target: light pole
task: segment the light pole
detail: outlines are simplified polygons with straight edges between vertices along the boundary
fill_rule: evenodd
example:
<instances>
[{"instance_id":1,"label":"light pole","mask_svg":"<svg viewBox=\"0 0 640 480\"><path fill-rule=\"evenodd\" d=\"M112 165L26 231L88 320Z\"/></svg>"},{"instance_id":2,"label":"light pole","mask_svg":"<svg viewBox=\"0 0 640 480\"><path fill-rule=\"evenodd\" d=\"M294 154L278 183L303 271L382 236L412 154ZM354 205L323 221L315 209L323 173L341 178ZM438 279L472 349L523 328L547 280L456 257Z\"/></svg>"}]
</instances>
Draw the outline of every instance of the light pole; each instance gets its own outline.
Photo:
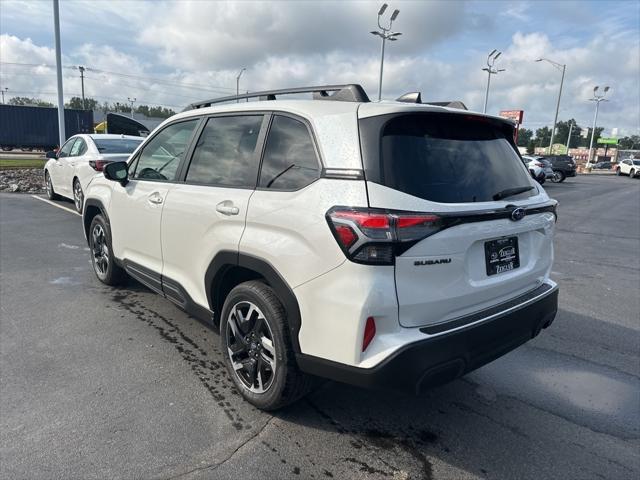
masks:
<instances>
[{"instance_id":1,"label":"light pole","mask_svg":"<svg viewBox=\"0 0 640 480\"><path fill-rule=\"evenodd\" d=\"M239 96L239 82L242 75L246 68L242 68L236 78L236 96ZM236 102L237 103L239 103L239 99L237 97Z\"/></svg>"},{"instance_id":2,"label":"light pole","mask_svg":"<svg viewBox=\"0 0 640 480\"><path fill-rule=\"evenodd\" d=\"M562 72L560 87L558 95L555 116L551 136L549 148L549 154L552 155L552 149L555 133L560 104L562 91L566 68L566 64L561 64L545 58L540 58L535 61L537 62L546 61L556 68Z\"/></svg>"},{"instance_id":3,"label":"light pole","mask_svg":"<svg viewBox=\"0 0 640 480\"><path fill-rule=\"evenodd\" d=\"M130 112L132 120L134 117L133 106L137 99L136 97L132 98L128 97L128 100L131 104L131 108Z\"/></svg>"},{"instance_id":4,"label":"light pole","mask_svg":"<svg viewBox=\"0 0 640 480\"><path fill-rule=\"evenodd\" d=\"M378 26L381 31L370 31L371 34L381 37L382 41L381 50L381 56L379 78L378 99L380 102L381 97L383 73L385 46L386 40L392 41L396 41L398 36L403 34L399 32L391 32L392 23L394 22L400 12L397 8L391 15L388 27L386 28L381 25L381 17L389 5L385 3L380 7L378 14Z\"/></svg>"},{"instance_id":5,"label":"light pole","mask_svg":"<svg viewBox=\"0 0 640 480\"><path fill-rule=\"evenodd\" d=\"M487 58L487 67L482 69L483 71L487 71L488 75L488 79L483 110L483 113L486 113L488 103L488 99L490 86L491 75L500 73L506 70L504 69L498 69L494 68L495 62L502 52L498 52L495 48L492 52L490 52Z\"/></svg>"},{"instance_id":6,"label":"light pole","mask_svg":"<svg viewBox=\"0 0 640 480\"><path fill-rule=\"evenodd\" d=\"M569 155L570 142L574 123L573 121L570 121L570 127L568 136L567 140L566 149L566 154Z\"/></svg>"},{"instance_id":7,"label":"light pole","mask_svg":"<svg viewBox=\"0 0 640 480\"><path fill-rule=\"evenodd\" d=\"M8 90L8 87L3 88L5 89L0 89L0 90L2 97L2 104L6 103L5 102L5 92L9 91Z\"/></svg>"},{"instance_id":8,"label":"light pole","mask_svg":"<svg viewBox=\"0 0 640 480\"><path fill-rule=\"evenodd\" d=\"M53 0L54 20L55 53L56 57L57 85L58 122L59 132L59 147L62 147L66 140L65 125L65 118L63 94L63 83L61 59L61 45L60 32L59 9L59 0Z\"/></svg>"},{"instance_id":9,"label":"light pole","mask_svg":"<svg viewBox=\"0 0 640 480\"><path fill-rule=\"evenodd\" d=\"M592 163L592 151L594 139L596 131L596 127L599 108L600 102L605 101L609 101L605 97L610 88L609 86L605 86L602 95L597 94L598 89L599 91L599 86L595 86L593 90L593 98L588 100L596 102L596 107L594 117L592 132L590 143L588 161L587 163Z\"/></svg>"}]
</instances>

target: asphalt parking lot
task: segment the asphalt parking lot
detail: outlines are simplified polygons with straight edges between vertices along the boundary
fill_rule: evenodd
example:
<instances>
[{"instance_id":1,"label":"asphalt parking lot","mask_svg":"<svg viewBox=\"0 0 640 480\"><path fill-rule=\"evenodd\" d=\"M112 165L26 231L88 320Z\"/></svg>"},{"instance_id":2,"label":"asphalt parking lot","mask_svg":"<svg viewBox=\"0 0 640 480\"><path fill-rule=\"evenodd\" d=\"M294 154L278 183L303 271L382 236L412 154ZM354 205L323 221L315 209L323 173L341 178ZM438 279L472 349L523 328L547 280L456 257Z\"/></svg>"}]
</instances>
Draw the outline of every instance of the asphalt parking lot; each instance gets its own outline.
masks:
<instances>
[{"instance_id":1,"label":"asphalt parking lot","mask_svg":"<svg viewBox=\"0 0 640 480\"><path fill-rule=\"evenodd\" d=\"M640 476L640 180L596 175L569 179L563 184L544 185L560 203L553 277L560 285L560 311L553 326L519 349L465 377L418 398L389 392L373 392L328 382L294 406L274 414L262 413L241 400L223 368L217 335L135 281L116 291L99 284L92 271L78 215L26 195L1 194L0 204L0 477L10 479L172 478L189 479L224 478L561 479L634 479ZM70 201L57 203L71 210Z\"/></svg>"}]
</instances>

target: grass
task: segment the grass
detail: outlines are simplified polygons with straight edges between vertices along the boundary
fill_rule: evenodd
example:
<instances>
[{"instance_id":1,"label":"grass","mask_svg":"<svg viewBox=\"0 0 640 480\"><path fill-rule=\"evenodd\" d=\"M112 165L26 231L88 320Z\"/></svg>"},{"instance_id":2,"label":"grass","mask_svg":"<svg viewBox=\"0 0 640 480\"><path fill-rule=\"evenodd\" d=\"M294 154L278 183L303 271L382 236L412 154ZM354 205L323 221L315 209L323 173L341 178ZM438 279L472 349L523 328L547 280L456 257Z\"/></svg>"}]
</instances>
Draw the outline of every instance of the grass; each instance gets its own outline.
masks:
<instances>
[{"instance_id":1,"label":"grass","mask_svg":"<svg viewBox=\"0 0 640 480\"><path fill-rule=\"evenodd\" d=\"M44 164L46 163L46 159L32 158L4 158L0 157L0 170L20 169L25 168L43 168Z\"/></svg>"}]
</instances>

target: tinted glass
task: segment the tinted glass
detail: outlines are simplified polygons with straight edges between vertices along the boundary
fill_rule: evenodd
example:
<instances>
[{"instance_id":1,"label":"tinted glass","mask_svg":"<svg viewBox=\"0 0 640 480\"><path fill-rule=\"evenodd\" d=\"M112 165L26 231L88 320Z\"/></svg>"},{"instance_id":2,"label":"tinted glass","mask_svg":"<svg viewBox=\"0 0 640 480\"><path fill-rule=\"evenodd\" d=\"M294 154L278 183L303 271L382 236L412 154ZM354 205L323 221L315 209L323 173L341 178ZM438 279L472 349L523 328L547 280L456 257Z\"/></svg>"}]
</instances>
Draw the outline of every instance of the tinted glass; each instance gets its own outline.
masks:
<instances>
[{"instance_id":1,"label":"tinted glass","mask_svg":"<svg viewBox=\"0 0 640 480\"><path fill-rule=\"evenodd\" d=\"M74 139L68 140L62 147L59 152L58 156L59 158L68 157L77 139L75 137Z\"/></svg>"},{"instance_id":2,"label":"tinted glass","mask_svg":"<svg viewBox=\"0 0 640 480\"><path fill-rule=\"evenodd\" d=\"M139 146L143 139L138 140L132 139L100 139L92 138L99 152L105 154L116 154L123 153L121 154L131 153Z\"/></svg>"},{"instance_id":3,"label":"tinted glass","mask_svg":"<svg viewBox=\"0 0 640 480\"><path fill-rule=\"evenodd\" d=\"M421 114L395 117L385 124L380 141L380 182L389 187L423 199L446 203L493 201L494 195L505 190L532 185L528 174L509 139L511 132L500 123L465 115ZM508 197L510 199L524 198L536 193L533 189L527 192Z\"/></svg>"},{"instance_id":4,"label":"tinted glass","mask_svg":"<svg viewBox=\"0 0 640 480\"><path fill-rule=\"evenodd\" d=\"M207 123L197 143L187 175L186 182L224 186L255 188L259 164L255 151L263 116L234 116L210 118Z\"/></svg>"},{"instance_id":5,"label":"tinted glass","mask_svg":"<svg viewBox=\"0 0 640 480\"><path fill-rule=\"evenodd\" d=\"M633 160L633 164L637 166L638 165L640 165L640 160Z\"/></svg>"},{"instance_id":6,"label":"tinted glass","mask_svg":"<svg viewBox=\"0 0 640 480\"><path fill-rule=\"evenodd\" d=\"M161 180L174 180L180 163L189 144L193 132L199 120L195 119L170 125L166 127L151 139L148 144L144 147L139 157L133 178L138 179Z\"/></svg>"},{"instance_id":7,"label":"tinted glass","mask_svg":"<svg viewBox=\"0 0 640 480\"><path fill-rule=\"evenodd\" d=\"M71 149L70 156L79 156L83 154L86 150L86 146L84 140L80 138L78 138Z\"/></svg>"},{"instance_id":8,"label":"tinted glass","mask_svg":"<svg viewBox=\"0 0 640 480\"><path fill-rule=\"evenodd\" d=\"M275 116L268 136L260 178L260 187L284 190L294 190L304 187L319 177L320 173L319 165L311 136L305 124L292 118L281 116Z\"/></svg>"}]
</instances>

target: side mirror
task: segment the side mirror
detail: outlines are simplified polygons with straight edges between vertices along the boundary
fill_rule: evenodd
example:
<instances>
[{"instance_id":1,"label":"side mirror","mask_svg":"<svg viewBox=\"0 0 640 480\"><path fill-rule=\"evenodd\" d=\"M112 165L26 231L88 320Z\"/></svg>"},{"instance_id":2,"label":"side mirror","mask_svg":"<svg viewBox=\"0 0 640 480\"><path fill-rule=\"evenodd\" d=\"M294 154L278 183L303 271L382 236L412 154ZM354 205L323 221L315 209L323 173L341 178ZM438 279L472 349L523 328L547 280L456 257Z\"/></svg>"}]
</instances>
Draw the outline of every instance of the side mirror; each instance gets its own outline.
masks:
<instances>
[{"instance_id":1,"label":"side mirror","mask_svg":"<svg viewBox=\"0 0 640 480\"><path fill-rule=\"evenodd\" d=\"M111 162L104 166L103 173L106 179L119 182L124 187L128 182L128 166L126 162Z\"/></svg>"},{"instance_id":2,"label":"side mirror","mask_svg":"<svg viewBox=\"0 0 640 480\"><path fill-rule=\"evenodd\" d=\"M47 151L45 155L46 155L46 158L54 159L57 158L57 152L53 150L49 151Z\"/></svg>"}]
</instances>

